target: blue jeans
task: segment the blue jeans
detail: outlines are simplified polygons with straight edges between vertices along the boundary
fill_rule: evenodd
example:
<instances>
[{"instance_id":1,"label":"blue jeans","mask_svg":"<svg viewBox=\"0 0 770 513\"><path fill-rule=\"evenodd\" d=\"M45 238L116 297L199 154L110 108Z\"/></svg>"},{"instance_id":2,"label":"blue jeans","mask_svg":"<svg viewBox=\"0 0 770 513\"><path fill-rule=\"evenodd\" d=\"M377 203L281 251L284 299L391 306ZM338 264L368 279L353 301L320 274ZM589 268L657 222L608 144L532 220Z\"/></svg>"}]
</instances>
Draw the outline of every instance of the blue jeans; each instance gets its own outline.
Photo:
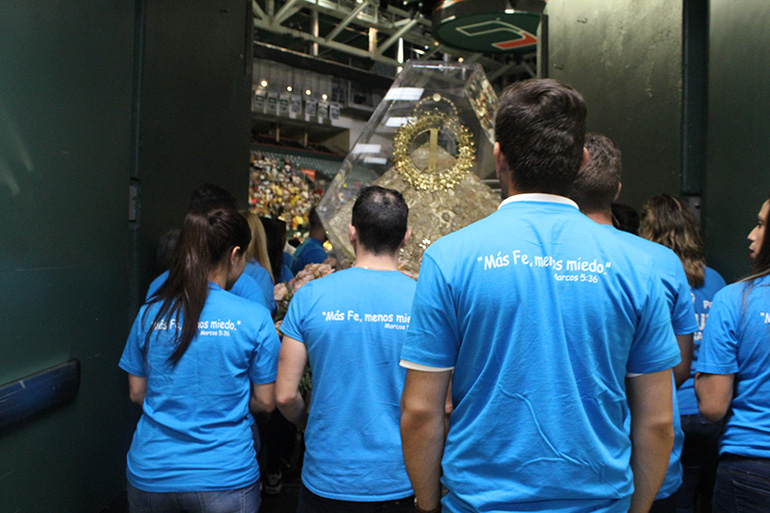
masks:
<instances>
[{"instance_id":1,"label":"blue jeans","mask_svg":"<svg viewBox=\"0 0 770 513\"><path fill-rule=\"evenodd\" d=\"M718 460L718 440L723 429L724 421L710 422L699 414L681 415L681 426L685 436L681 459L683 471L683 483L676 495L676 503L677 513L693 513L699 503L701 513L710 513L713 494L714 482Z\"/></svg>"},{"instance_id":2,"label":"blue jeans","mask_svg":"<svg viewBox=\"0 0 770 513\"><path fill-rule=\"evenodd\" d=\"M718 466L713 499L713 513L770 513L770 459L754 458L746 458L723 456Z\"/></svg>"},{"instance_id":3,"label":"blue jeans","mask_svg":"<svg viewBox=\"0 0 770 513\"><path fill-rule=\"evenodd\" d=\"M313 493L302 484L299 492L297 513L413 513L415 509L414 504L414 496L410 496L406 498L394 500L377 502L360 502L336 500L322 497Z\"/></svg>"},{"instance_id":4,"label":"blue jeans","mask_svg":"<svg viewBox=\"0 0 770 513\"><path fill-rule=\"evenodd\" d=\"M259 509L261 499L257 482L244 488L231 490L196 492L149 492L137 489L128 482L127 490L130 513L256 513Z\"/></svg>"}]
</instances>

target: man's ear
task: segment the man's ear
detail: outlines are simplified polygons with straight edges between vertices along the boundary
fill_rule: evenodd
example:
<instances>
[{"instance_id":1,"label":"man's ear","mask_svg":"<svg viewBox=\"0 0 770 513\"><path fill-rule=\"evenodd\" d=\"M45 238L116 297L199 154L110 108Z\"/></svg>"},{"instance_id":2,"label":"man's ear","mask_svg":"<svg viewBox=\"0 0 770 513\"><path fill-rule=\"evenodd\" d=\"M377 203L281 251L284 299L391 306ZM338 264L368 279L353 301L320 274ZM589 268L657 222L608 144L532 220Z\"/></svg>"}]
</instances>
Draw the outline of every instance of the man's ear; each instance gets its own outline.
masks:
<instances>
[{"instance_id":1,"label":"man's ear","mask_svg":"<svg viewBox=\"0 0 770 513\"><path fill-rule=\"evenodd\" d=\"M496 141L493 148L493 154L494 154L496 174L499 179L501 179L500 174L502 171L507 170L507 162L501 150L500 143Z\"/></svg>"},{"instance_id":2,"label":"man's ear","mask_svg":"<svg viewBox=\"0 0 770 513\"><path fill-rule=\"evenodd\" d=\"M621 192L622 186L622 182L619 182L617 192L613 200L613 203L615 200L616 202L619 197Z\"/></svg>"},{"instance_id":3,"label":"man's ear","mask_svg":"<svg viewBox=\"0 0 770 513\"><path fill-rule=\"evenodd\" d=\"M351 244L355 247L355 246L357 239L357 231L355 227L352 224L348 223L348 229L349 240Z\"/></svg>"},{"instance_id":4,"label":"man's ear","mask_svg":"<svg viewBox=\"0 0 770 513\"><path fill-rule=\"evenodd\" d=\"M399 245L399 249L404 248L409 242L411 238L412 234L412 230L409 228L407 228L404 238L400 246Z\"/></svg>"},{"instance_id":5,"label":"man's ear","mask_svg":"<svg viewBox=\"0 0 770 513\"><path fill-rule=\"evenodd\" d=\"M590 155L589 151L585 146L583 149L583 156L579 172L582 172L585 167L586 166L590 159Z\"/></svg>"}]
</instances>

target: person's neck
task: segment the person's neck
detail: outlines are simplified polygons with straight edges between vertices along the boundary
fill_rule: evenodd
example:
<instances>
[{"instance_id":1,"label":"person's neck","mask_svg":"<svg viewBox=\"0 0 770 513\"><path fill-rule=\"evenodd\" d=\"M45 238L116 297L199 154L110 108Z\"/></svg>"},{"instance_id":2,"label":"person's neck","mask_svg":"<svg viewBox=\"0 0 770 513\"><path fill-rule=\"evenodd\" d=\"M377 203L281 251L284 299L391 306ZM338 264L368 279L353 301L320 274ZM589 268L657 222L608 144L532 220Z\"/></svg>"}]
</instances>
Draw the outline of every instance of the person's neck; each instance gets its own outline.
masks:
<instances>
[{"instance_id":1,"label":"person's neck","mask_svg":"<svg viewBox=\"0 0 770 513\"><path fill-rule=\"evenodd\" d=\"M326 236L325 232L323 228L319 228L321 229L314 229L309 232L309 237L315 239L320 242L324 242L326 240Z\"/></svg>"},{"instance_id":2,"label":"person's neck","mask_svg":"<svg viewBox=\"0 0 770 513\"><path fill-rule=\"evenodd\" d=\"M610 208L606 210L599 211L588 213L584 213L587 217L599 224L604 225L613 225L612 218L612 213Z\"/></svg>"},{"instance_id":3,"label":"person's neck","mask_svg":"<svg viewBox=\"0 0 770 513\"><path fill-rule=\"evenodd\" d=\"M220 286L224 290L226 289L227 279L227 270L224 266L219 266L208 273L208 281L213 282Z\"/></svg>"},{"instance_id":4,"label":"person's neck","mask_svg":"<svg viewBox=\"0 0 770 513\"><path fill-rule=\"evenodd\" d=\"M390 271L394 270L398 270L398 253L392 254L384 254L376 255L368 251L357 248L356 255L356 259L354 265L356 267L372 270L386 270Z\"/></svg>"}]
</instances>

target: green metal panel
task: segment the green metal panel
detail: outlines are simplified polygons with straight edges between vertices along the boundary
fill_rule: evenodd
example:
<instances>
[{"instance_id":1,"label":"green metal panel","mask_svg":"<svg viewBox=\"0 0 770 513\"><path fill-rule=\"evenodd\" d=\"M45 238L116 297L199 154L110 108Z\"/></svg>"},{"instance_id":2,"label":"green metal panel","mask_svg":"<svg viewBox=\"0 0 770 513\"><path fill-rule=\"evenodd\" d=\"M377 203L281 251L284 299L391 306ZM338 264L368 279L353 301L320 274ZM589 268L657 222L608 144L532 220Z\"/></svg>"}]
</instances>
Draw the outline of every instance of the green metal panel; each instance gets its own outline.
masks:
<instances>
[{"instance_id":1,"label":"green metal panel","mask_svg":"<svg viewBox=\"0 0 770 513\"><path fill-rule=\"evenodd\" d=\"M85 0L65 3L49 0L4 3L0 20L0 262L0 322L3 327L0 344L0 384L74 358L82 363L82 383L75 402L25 421L0 434L0 511L37 511L80 512L95 511L123 487L124 453L130 431L125 379L115 370L127 330L127 179L129 174L134 12L134 3L112 0Z\"/></svg>"},{"instance_id":2,"label":"green metal panel","mask_svg":"<svg viewBox=\"0 0 770 513\"><path fill-rule=\"evenodd\" d=\"M233 192L243 209L247 207L249 165L251 69L252 46L250 37L251 13L250 3L243 0L198 0L187 2L165 0L145 2L146 15L141 93L140 137L138 172L141 189L141 215L138 245L140 294L142 298L151 279L156 275L155 256L158 239L168 229L181 226L191 191L205 182L213 182Z\"/></svg>"},{"instance_id":3,"label":"green metal panel","mask_svg":"<svg viewBox=\"0 0 770 513\"><path fill-rule=\"evenodd\" d=\"M619 200L639 208L646 198L664 192L679 193L681 171L682 53L682 3L663 0L617 0L610 2L598 2L594 0L548 0L546 11L549 16L549 76L570 84L582 93L588 105L588 129L608 136L617 143L623 154L623 189Z\"/></svg>"},{"instance_id":4,"label":"green metal panel","mask_svg":"<svg viewBox=\"0 0 770 513\"><path fill-rule=\"evenodd\" d=\"M745 275L750 269L746 237L756 222L757 211L770 192L770 173L767 166L770 161L770 103L767 98L770 67L770 32L766 29L770 23L770 4L762 0L745 0L737 9L735 3L724 0L712 0L710 20L709 98L707 171L706 194L704 198L704 224L710 264L720 271L728 281Z\"/></svg>"},{"instance_id":5,"label":"green metal panel","mask_svg":"<svg viewBox=\"0 0 770 513\"><path fill-rule=\"evenodd\" d=\"M251 25L249 2L241 0L152 1L83 0L76 2L32 0L4 5L0 23L0 291L0 319L4 328L0 342L0 385L74 358L81 361L81 385L74 403L43 413L0 433L0 511L95 512L124 488L125 457L138 410L128 402L125 373L116 367L139 298L152 275L156 238L170 226L180 225L191 189L207 180L231 189L246 206L248 168ZM128 225L128 179L141 186L139 223Z\"/></svg>"}]
</instances>

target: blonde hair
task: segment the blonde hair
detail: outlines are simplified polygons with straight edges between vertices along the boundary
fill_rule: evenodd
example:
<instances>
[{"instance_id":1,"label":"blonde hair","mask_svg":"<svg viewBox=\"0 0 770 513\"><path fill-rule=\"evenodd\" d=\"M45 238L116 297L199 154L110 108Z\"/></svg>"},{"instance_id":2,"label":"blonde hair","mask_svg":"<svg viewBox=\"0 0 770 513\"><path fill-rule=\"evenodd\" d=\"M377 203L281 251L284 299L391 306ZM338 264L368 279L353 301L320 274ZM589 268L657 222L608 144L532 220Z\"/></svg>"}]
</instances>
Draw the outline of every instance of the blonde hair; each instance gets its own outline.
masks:
<instances>
[{"instance_id":1,"label":"blonde hair","mask_svg":"<svg viewBox=\"0 0 770 513\"><path fill-rule=\"evenodd\" d=\"M705 249L698 225L690 209L681 199L668 194L662 194L651 198L645 204L641 214L640 235L644 238L663 245L674 251L682 262L689 284L693 289L702 286L705 280Z\"/></svg>"},{"instance_id":2,"label":"blonde hair","mask_svg":"<svg viewBox=\"0 0 770 513\"><path fill-rule=\"evenodd\" d=\"M240 213L247 221L252 235L251 240L246 252L246 256L247 260L256 260L270 275L271 279L275 284L275 279L273 275L272 268L267 250L267 242L265 230L258 215L247 210L241 210Z\"/></svg>"}]
</instances>

